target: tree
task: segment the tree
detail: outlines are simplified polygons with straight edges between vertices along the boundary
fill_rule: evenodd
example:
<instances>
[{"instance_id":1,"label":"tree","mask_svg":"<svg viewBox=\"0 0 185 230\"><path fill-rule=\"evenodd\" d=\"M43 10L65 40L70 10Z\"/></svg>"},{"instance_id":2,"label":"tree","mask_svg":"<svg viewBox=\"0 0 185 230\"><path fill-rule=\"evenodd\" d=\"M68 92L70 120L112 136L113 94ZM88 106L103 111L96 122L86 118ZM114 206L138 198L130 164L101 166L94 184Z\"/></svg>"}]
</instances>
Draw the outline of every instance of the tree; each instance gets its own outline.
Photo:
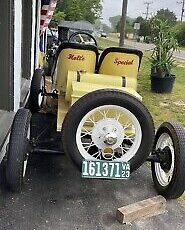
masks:
<instances>
[{"instance_id":1,"label":"tree","mask_svg":"<svg viewBox=\"0 0 185 230\"><path fill-rule=\"evenodd\" d=\"M119 20L115 28L116 28L115 32L120 33L121 27L121 20Z\"/></svg>"},{"instance_id":2,"label":"tree","mask_svg":"<svg viewBox=\"0 0 185 230\"><path fill-rule=\"evenodd\" d=\"M57 27L60 21L64 20L65 16L65 13L60 11L56 12L55 12L52 19L50 23L50 27Z\"/></svg>"},{"instance_id":3,"label":"tree","mask_svg":"<svg viewBox=\"0 0 185 230\"><path fill-rule=\"evenodd\" d=\"M179 45L185 46L185 35L184 37L185 33L185 22L181 22L183 23L179 23L174 27L174 31L176 35L176 37L178 41Z\"/></svg>"},{"instance_id":4,"label":"tree","mask_svg":"<svg viewBox=\"0 0 185 230\"><path fill-rule=\"evenodd\" d=\"M84 20L83 19L83 15L80 5L80 1L78 0L74 0L70 3L72 4L68 4L71 2L68 0L67 1L68 3L66 11L64 8L64 11L66 15L65 20L74 21Z\"/></svg>"},{"instance_id":5,"label":"tree","mask_svg":"<svg viewBox=\"0 0 185 230\"><path fill-rule=\"evenodd\" d=\"M102 8L102 0L59 0L57 6L57 11L60 11L65 13L65 20L76 21L83 20L88 21L92 23L94 23L96 19L100 17Z\"/></svg>"},{"instance_id":6,"label":"tree","mask_svg":"<svg viewBox=\"0 0 185 230\"><path fill-rule=\"evenodd\" d=\"M149 21L145 20L141 23L141 24L139 32L139 36L143 36L145 40L145 37L150 37L151 35L151 25Z\"/></svg>"},{"instance_id":7,"label":"tree","mask_svg":"<svg viewBox=\"0 0 185 230\"><path fill-rule=\"evenodd\" d=\"M110 33L111 31L111 29L108 25L104 24L103 25L103 31L106 33Z\"/></svg>"},{"instance_id":8,"label":"tree","mask_svg":"<svg viewBox=\"0 0 185 230\"><path fill-rule=\"evenodd\" d=\"M99 31L102 27L102 23L100 19L98 19L95 21L94 28L95 30Z\"/></svg>"},{"instance_id":9,"label":"tree","mask_svg":"<svg viewBox=\"0 0 185 230\"><path fill-rule=\"evenodd\" d=\"M120 32L121 24L121 15L116 15L118 16L110 17L109 20L111 24L111 27L113 32ZM134 21L135 20L127 16L126 23L127 28L129 28L129 31L132 27L132 25Z\"/></svg>"},{"instance_id":10,"label":"tree","mask_svg":"<svg viewBox=\"0 0 185 230\"><path fill-rule=\"evenodd\" d=\"M81 5L80 6L82 10L83 8L83 14L85 19L90 22L93 23L94 23L96 19L100 18L102 10L102 0L79 0Z\"/></svg>"},{"instance_id":11,"label":"tree","mask_svg":"<svg viewBox=\"0 0 185 230\"><path fill-rule=\"evenodd\" d=\"M95 21L94 28L96 31L102 31L100 32L104 31L106 33L110 33L111 31L111 27L110 27L106 24L102 23L100 19L98 19Z\"/></svg>"},{"instance_id":12,"label":"tree","mask_svg":"<svg viewBox=\"0 0 185 230\"><path fill-rule=\"evenodd\" d=\"M118 32L118 23L120 23L121 17L121 15L116 15L118 16L110 17L109 20L111 24L111 27L113 31L114 32Z\"/></svg>"},{"instance_id":13,"label":"tree","mask_svg":"<svg viewBox=\"0 0 185 230\"><path fill-rule=\"evenodd\" d=\"M168 10L170 9L159 9L161 10L157 11L157 13L155 17L156 17L162 20L163 21L167 21L168 24L173 26L174 25L175 25L177 21L177 17L176 16L174 13L174 12Z\"/></svg>"},{"instance_id":14,"label":"tree","mask_svg":"<svg viewBox=\"0 0 185 230\"><path fill-rule=\"evenodd\" d=\"M142 23L145 19L143 17L139 16L139 18L138 16L134 22L135 23Z\"/></svg>"},{"instance_id":15,"label":"tree","mask_svg":"<svg viewBox=\"0 0 185 230\"><path fill-rule=\"evenodd\" d=\"M134 33L134 29L131 23L127 20L126 23L126 27L125 32L126 34L130 33ZM116 32L119 33L120 33L121 25L121 19L117 24L116 28Z\"/></svg>"},{"instance_id":16,"label":"tree","mask_svg":"<svg viewBox=\"0 0 185 230\"><path fill-rule=\"evenodd\" d=\"M151 34L151 25L150 21L149 21L145 19L140 16L141 17L135 18L137 19L133 22L136 23L140 23L140 28L139 33L138 31L139 36L143 36L145 40L145 37L149 36L150 38Z\"/></svg>"}]
</instances>

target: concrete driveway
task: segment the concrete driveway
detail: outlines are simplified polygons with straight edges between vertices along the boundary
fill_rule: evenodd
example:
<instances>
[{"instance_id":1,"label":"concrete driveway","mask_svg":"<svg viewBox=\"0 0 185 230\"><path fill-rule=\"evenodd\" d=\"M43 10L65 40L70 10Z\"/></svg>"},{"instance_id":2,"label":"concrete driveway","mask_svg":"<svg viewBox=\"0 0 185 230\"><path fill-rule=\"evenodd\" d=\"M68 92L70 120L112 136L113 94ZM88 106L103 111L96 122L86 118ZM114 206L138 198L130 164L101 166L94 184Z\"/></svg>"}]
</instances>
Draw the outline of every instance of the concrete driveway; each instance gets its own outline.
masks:
<instances>
[{"instance_id":1,"label":"concrete driveway","mask_svg":"<svg viewBox=\"0 0 185 230\"><path fill-rule=\"evenodd\" d=\"M157 195L153 185L150 171L146 166L142 166L139 170L132 174L130 180L126 181L97 180L89 179L82 179L78 171L66 156L47 156L31 155L27 172L27 179L24 188L20 194L15 194L8 191L5 185L5 168L1 164L0 173L0 230L78 230L121 230L125 229L132 230L185 230L185 211L175 199L167 202L167 213L145 220L139 221L130 225L122 225L116 220L115 216L117 208L129 204Z\"/></svg>"},{"instance_id":2,"label":"concrete driveway","mask_svg":"<svg viewBox=\"0 0 185 230\"><path fill-rule=\"evenodd\" d=\"M150 171L144 166L134 173L129 181L114 181L81 179L80 174L65 156L56 157L46 156L32 156L30 160L27 176L27 180L23 190L20 194L9 193L5 187L1 184L0 211L0 229L5 230L66 230L78 229L81 230L101 230L99 229L112 230L126 229L135 230L145 229L156 230L160 229L165 230L185 230L185 220L184 218L185 212L181 206L175 200L167 202L167 213L145 220L137 222L131 225L122 225L116 221L115 216L117 208L122 206L154 196L156 193L152 183ZM0 176L3 177L3 172Z\"/></svg>"}]
</instances>

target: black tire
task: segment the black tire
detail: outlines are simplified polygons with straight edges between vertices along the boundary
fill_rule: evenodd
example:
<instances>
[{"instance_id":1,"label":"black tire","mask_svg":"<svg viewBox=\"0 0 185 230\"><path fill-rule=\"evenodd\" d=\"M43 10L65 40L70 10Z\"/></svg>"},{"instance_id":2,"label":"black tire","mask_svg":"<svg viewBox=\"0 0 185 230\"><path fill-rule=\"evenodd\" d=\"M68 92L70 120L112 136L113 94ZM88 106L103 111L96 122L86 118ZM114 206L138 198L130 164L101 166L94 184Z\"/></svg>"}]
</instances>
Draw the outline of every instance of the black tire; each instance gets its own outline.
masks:
<instances>
[{"instance_id":1,"label":"black tire","mask_svg":"<svg viewBox=\"0 0 185 230\"><path fill-rule=\"evenodd\" d=\"M159 128L156 134L156 136L154 144L154 148L156 148L157 143L162 134L167 134L170 136L173 143L174 155L174 167L173 174L170 181L169 181L167 185L163 184L159 180L156 171L157 170L155 167L157 163L152 162L151 165L152 175L155 187L159 194L163 196L168 199L175 199L181 196L183 193L185 189L185 134L184 127L176 123L172 122L164 122ZM172 164L173 163L171 163L170 168Z\"/></svg>"},{"instance_id":2,"label":"black tire","mask_svg":"<svg viewBox=\"0 0 185 230\"><path fill-rule=\"evenodd\" d=\"M48 57L46 64L44 68L44 72L46 76L51 76L53 71L55 58L52 56L50 57Z\"/></svg>"},{"instance_id":3,"label":"black tire","mask_svg":"<svg viewBox=\"0 0 185 230\"><path fill-rule=\"evenodd\" d=\"M19 109L15 116L12 126L10 135L9 144L7 155L7 161L6 176L7 184L10 189L15 192L17 192L21 191L21 188L24 181L25 176L24 171L24 161L28 159L27 152L28 142L27 137L29 129L31 114L29 110L22 108L24 109Z\"/></svg>"},{"instance_id":4,"label":"black tire","mask_svg":"<svg viewBox=\"0 0 185 230\"><path fill-rule=\"evenodd\" d=\"M40 103L39 100L39 96L43 91L45 87L45 82L44 71L40 69L36 69L33 76L31 83L30 94L30 109L32 113L39 112L42 107L44 100L44 96L43 94L42 99ZM42 79L44 83L44 85L42 85L42 84Z\"/></svg>"},{"instance_id":5,"label":"black tire","mask_svg":"<svg viewBox=\"0 0 185 230\"><path fill-rule=\"evenodd\" d=\"M81 166L83 159L82 155L81 155L77 146L76 139L76 134L78 126L81 120L88 112L97 107L104 105L117 105L127 109L137 118L141 127L142 137L140 145L135 155L131 158L130 162L131 166L131 172L139 168L144 162L150 153L153 145L154 135L154 127L152 118L150 114L143 104L134 97L125 93L122 91L107 89L103 90L98 90L90 93L84 96L80 99L71 107L66 116L63 123L62 130L62 139L64 150L67 154L69 154L76 165L81 171Z\"/></svg>"},{"instance_id":6,"label":"black tire","mask_svg":"<svg viewBox=\"0 0 185 230\"><path fill-rule=\"evenodd\" d=\"M51 76L53 71L54 65L54 57L49 57L48 60L47 69L46 74L47 76Z\"/></svg>"}]
</instances>

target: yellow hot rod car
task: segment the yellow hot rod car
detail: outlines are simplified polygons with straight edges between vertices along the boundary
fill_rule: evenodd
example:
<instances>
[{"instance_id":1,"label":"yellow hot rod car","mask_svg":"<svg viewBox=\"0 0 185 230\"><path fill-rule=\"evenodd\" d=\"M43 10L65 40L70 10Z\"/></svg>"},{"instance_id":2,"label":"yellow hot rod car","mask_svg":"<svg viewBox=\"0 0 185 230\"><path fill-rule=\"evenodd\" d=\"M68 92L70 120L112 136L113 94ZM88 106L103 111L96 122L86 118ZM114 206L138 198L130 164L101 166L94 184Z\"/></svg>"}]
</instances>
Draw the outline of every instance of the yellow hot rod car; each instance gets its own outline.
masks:
<instances>
[{"instance_id":1,"label":"yellow hot rod car","mask_svg":"<svg viewBox=\"0 0 185 230\"><path fill-rule=\"evenodd\" d=\"M13 123L8 147L7 160L7 182L11 190L16 191L20 191L25 176L27 163L29 155L34 152L49 152L55 154L57 151L39 148L39 144L30 134L30 109L32 114L39 113L43 104L44 98L49 96L57 99L57 131L60 137L59 141L62 143L62 151L69 155L74 163L82 171L82 177L89 178L127 179L133 171L138 169L145 161L150 161L151 165L153 180L156 188L158 192L167 198L177 198L184 192L185 186L185 137L184 128L178 124L170 122L162 123L155 135L155 130L152 117L147 109L142 102L142 97L137 92L137 77L143 54L140 50L124 48L112 47L104 50L100 57L95 38L90 34L84 33L94 40L95 45L79 44L72 42L74 37L85 32L77 32L72 34L68 42L63 42L58 48L52 75L52 85L55 90L51 92L46 92L44 71L40 69L36 70L33 77L30 90L30 102L29 109L21 108L17 113ZM46 142L50 142L47 138Z\"/></svg>"}]
</instances>

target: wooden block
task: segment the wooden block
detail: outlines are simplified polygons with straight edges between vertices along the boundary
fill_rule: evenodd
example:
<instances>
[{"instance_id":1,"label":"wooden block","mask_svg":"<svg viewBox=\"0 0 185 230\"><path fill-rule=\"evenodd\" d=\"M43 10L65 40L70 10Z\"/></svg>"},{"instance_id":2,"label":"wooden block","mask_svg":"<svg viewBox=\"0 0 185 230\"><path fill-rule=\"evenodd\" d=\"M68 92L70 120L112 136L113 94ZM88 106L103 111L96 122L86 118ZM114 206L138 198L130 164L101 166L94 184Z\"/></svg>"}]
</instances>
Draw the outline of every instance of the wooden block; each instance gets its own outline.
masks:
<instances>
[{"instance_id":1,"label":"wooden block","mask_svg":"<svg viewBox=\"0 0 185 230\"><path fill-rule=\"evenodd\" d=\"M156 196L156 197L151 198L132 204L119 208L118 209L116 215L117 220L121 223L128 224L134 221L153 216L164 213L166 208L166 200L164 197L160 196Z\"/></svg>"}]
</instances>

